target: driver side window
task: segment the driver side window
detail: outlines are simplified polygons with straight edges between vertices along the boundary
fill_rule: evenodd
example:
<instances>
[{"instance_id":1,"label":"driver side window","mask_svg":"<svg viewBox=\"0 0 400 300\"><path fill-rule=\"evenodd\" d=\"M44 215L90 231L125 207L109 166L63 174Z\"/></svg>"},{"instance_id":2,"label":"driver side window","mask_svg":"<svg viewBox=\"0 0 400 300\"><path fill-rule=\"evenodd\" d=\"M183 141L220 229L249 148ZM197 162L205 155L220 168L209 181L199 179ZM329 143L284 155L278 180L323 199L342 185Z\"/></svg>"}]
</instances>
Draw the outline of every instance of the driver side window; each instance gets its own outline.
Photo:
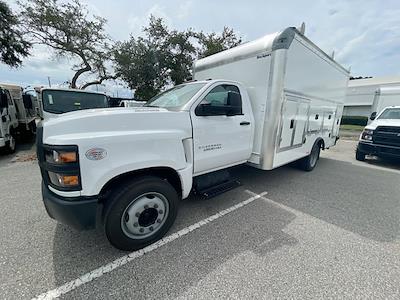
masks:
<instances>
[{"instance_id":1,"label":"driver side window","mask_svg":"<svg viewBox=\"0 0 400 300\"><path fill-rule=\"evenodd\" d=\"M238 87L233 85L220 85L215 87L206 95L202 101L195 110L195 114L198 116L231 116L242 115L242 101L240 93Z\"/></svg>"},{"instance_id":2,"label":"driver side window","mask_svg":"<svg viewBox=\"0 0 400 300\"><path fill-rule=\"evenodd\" d=\"M211 90L206 96L201 103L202 104L207 104L213 106L226 106L231 104L229 103L228 102L228 96L229 92L240 94L238 87L237 87L233 85L219 85Z\"/></svg>"}]
</instances>

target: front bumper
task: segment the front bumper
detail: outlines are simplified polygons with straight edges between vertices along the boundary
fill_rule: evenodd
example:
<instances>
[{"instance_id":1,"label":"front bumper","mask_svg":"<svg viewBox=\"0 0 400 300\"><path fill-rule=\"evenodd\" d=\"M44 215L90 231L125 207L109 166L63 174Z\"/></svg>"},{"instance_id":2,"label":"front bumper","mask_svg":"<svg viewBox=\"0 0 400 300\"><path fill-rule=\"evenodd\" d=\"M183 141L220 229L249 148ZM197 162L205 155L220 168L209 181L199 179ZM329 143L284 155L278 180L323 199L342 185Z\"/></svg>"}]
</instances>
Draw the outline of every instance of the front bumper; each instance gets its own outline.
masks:
<instances>
[{"instance_id":1,"label":"front bumper","mask_svg":"<svg viewBox=\"0 0 400 300\"><path fill-rule=\"evenodd\" d=\"M98 199L95 197L87 197L79 196L81 197L68 198L57 195L50 191L48 187L42 181L42 195L44 204L48 214L52 218L62 223L72 227L78 230L95 229L96 224L98 205Z\"/></svg>"},{"instance_id":2,"label":"front bumper","mask_svg":"<svg viewBox=\"0 0 400 300\"><path fill-rule=\"evenodd\" d=\"M391 146L368 143L362 142L360 141L357 147L357 150L366 154L378 156L393 157L400 158L400 147Z\"/></svg>"}]
</instances>

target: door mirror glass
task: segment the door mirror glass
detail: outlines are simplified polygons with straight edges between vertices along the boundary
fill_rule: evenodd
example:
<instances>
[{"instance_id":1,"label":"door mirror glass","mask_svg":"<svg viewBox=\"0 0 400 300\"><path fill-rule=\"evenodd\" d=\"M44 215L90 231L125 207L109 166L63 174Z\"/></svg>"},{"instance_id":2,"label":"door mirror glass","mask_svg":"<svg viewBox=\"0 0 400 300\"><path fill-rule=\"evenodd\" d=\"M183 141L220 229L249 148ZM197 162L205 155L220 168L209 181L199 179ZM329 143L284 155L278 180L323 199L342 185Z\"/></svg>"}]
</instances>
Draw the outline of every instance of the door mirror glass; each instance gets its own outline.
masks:
<instances>
[{"instance_id":1,"label":"door mirror glass","mask_svg":"<svg viewBox=\"0 0 400 300\"><path fill-rule=\"evenodd\" d=\"M372 112L370 118L370 120L375 120L377 115L377 112Z\"/></svg>"}]
</instances>

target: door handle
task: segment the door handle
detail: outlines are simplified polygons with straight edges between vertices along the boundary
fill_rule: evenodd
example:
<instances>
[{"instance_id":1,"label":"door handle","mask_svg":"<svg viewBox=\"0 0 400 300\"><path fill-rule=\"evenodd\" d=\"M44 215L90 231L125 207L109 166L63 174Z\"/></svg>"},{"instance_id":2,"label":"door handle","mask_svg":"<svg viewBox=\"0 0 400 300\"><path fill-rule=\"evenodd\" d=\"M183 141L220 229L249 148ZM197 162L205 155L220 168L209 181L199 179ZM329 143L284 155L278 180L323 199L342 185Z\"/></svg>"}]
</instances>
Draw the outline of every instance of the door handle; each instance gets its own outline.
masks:
<instances>
[{"instance_id":1,"label":"door handle","mask_svg":"<svg viewBox=\"0 0 400 300\"><path fill-rule=\"evenodd\" d=\"M241 123L240 121L240 125L244 126L245 125L250 125L250 122L246 121L242 121Z\"/></svg>"}]
</instances>

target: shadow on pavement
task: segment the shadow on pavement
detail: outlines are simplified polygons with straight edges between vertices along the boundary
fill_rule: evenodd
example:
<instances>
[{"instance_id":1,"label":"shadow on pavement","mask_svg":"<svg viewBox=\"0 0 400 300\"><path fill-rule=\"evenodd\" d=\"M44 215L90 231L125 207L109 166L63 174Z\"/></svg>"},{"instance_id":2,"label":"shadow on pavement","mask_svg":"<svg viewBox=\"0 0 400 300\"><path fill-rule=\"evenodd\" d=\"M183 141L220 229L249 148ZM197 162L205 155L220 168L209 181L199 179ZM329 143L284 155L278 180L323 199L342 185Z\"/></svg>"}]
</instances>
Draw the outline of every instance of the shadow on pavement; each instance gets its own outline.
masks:
<instances>
[{"instance_id":1,"label":"shadow on pavement","mask_svg":"<svg viewBox=\"0 0 400 300\"><path fill-rule=\"evenodd\" d=\"M400 159L392 158L387 158L372 156L367 156L364 162L370 165L378 166L387 168L391 169L400 170Z\"/></svg>"},{"instance_id":2,"label":"shadow on pavement","mask_svg":"<svg viewBox=\"0 0 400 300\"><path fill-rule=\"evenodd\" d=\"M235 169L242 181L249 189L259 193L268 186L269 195L268 197L287 206L369 239L381 242L390 242L398 238L400 234L400 203L399 199L400 191L400 176L386 171L358 166L347 162L321 158L316 168L311 172L305 172L292 167L284 167L268 172L263 171L248 167L243 167Z\"/></svg>"},{"instance_id":3,"label":"shadow on pavement","mask_svg":"<svg viewBox=\"0 0 400 300\"><path fill-rule=\"evenodd\" d=\"M178 218L170 233L181 229L248 198L245 188L256 193L268 191L268 198L303 213L369 239L381 242L390 242L399 237L400 227L400 203L397 198L400 193L399 177L388 172L357 166L344 162L321 158L317 167L313 172L306 172L290 167L284 167L271 171L263 171L245 166L234 168L233 172L241 181L243 186L210 200L200 201L192 197L182 202ZM134 295L140 298L153 297L159 289L168 291L167 297L175 296L229 260L245 253L262 256L283 247L291 247L299 242L284 231L296 216L289 211L260 199L158 249L114 271L112 276L104 276L99 284L97 280L91 284L91 293L107 295L112 290L114 296ZM55 231L53 243L53 261L56 284L60 285L76 278L125 254L109 245L101 231L77 232L59 224ZM67 296L78 297L81 287ZM169 286L168 278L173 278L174 285Z\"/></svg>"},{"instance_id":4,"label":"shadow on pavement","mask_svg":"<svg viewBox=\"0 0 400 300\"><path fill-rule=\"evenodd\" d=\"M249 251L262 256L281 247L295 245L298 241L283 231L288 224L295 218L294 214L259 199L254 202L215 221L150 253L119 269L130 269L131 277L122 282L117 281L102 283L102 287L107 291L120 289L125 284L130 281L129 288L135 289L135 297L146 297L152 294L152 289L158 289L160 284L168 284L167 278L171 276L180 277L185 286L169 288L171 294L178 295L186 287L195 282L217 267L236 255ZM114 248L109 244L101 230L82 232L78 232L58 223L54 234L53 247L53 264L56 286L61 285L128 253ZM227 193L229 197L217 197L213 199L202 201L192 197L182 202L176 225L170 230L170 234L199 221L219 211L251 197L240 188ZM186 271L194 266L199 266L202 270L196 270L192 280L187 280ZM141 281L145 278L151 278L152 282L159 282L151 285ZM147 285L145 290L139 287Z\"/></svg>"}]
</instances>

